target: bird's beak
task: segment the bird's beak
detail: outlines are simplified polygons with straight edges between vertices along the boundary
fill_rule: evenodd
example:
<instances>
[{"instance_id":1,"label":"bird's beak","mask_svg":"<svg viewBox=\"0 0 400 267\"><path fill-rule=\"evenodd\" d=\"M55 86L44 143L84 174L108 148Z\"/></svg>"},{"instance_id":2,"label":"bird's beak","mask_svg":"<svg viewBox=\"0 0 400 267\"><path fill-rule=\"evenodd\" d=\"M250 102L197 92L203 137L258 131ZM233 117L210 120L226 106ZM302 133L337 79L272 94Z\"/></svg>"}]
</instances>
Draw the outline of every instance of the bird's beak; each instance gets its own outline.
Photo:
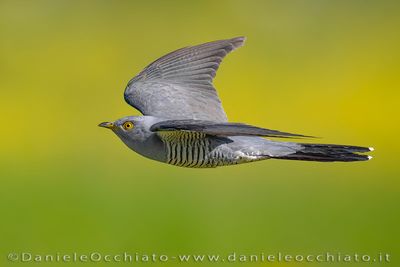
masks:
<instances>
[{"instance_id":1,"label":"bird's beak","mask_svg":"<svg viewBox=\"0 0 400 267\"><path fill-rule=\"evenodd\" d=\"M115 127L113 123L111 122L103 122L101 123L97 126L106 128L110 129L113 129Z\"/></svg>"}]
</instances>

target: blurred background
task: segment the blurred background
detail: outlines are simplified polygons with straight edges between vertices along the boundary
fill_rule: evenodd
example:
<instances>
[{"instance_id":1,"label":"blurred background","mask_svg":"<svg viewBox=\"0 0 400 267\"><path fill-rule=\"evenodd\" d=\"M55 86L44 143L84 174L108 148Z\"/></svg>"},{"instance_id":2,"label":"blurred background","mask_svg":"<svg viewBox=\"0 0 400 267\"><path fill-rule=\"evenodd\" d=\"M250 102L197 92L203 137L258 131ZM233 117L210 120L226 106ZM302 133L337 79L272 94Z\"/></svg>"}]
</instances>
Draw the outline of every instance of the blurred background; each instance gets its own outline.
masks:
<instances>
[{"instance_id":1,"label":"blurred background","mask_svg":"<svg viewBox=\"0 0 400 267\"><path fill-rule=\"evenodd\" d=\"M392 266L398 266L400 215L399 151L400 51L400 1L113 1L1 1L0 5L0 111L1 115L0 148L0 210L1 266L29 264L7 262L8 252L55 253L128 252L168 254L201 253L224 254L234 252L246 254L341 252L367 254L388 253L392 255ZM247 37L246 45L228 56L222 65L214 82L230 120L291 132L322 137L318 142L376 147L371 161L351 163L321 163L272 160L215 169L189 169L170 166L146 159L131 151L111 132L96 126L101 122L139 113L124 102L123 91L128 80L153 60L177 48L242 35ZM157 262L148 266L180 266L175 261L164 264ZM290 262L291 266L307 266L316 264ZM258 266L266 263L241 263L240 266ZM273 266L286 266L282 263L267 263ZM332 263L322 263L317 266L332 266Z\"/></svg>"}]
</instances>

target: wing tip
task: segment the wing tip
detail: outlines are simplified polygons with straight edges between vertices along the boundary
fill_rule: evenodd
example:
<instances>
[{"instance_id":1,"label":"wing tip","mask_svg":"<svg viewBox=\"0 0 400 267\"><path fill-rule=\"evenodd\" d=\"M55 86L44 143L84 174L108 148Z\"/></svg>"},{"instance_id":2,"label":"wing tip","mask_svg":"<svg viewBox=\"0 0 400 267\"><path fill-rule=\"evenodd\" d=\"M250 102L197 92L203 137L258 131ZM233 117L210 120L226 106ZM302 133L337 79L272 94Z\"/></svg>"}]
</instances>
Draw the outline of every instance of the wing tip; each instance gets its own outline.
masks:
<instances>
[{"instance_id":1,"label":"wing tip","mask_svg":"<svg viewBox=\"0 0 400 267\"><path fill-rule=\"evenodd\" d=\"M239 37L235 37L228 40L232 43L232 44L234 48L235 49L240 47L243 46L247 38L244 36L237 36Z\"/></svg>"}]
</instances>

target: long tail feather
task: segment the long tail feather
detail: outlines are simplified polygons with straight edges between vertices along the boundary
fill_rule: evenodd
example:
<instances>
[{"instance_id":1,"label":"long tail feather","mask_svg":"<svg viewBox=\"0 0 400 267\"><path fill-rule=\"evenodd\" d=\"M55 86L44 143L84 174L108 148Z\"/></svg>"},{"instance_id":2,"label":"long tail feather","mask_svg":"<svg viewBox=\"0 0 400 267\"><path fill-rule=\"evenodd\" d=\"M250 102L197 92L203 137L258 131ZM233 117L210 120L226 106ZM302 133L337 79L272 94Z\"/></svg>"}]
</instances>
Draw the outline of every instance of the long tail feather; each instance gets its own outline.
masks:
<instances>
[{"instance_id":1,"label":"long tail feather","mask_svg":"<svg viewBox=\"0 0 400 267\"><path fill-rule=\"evenodd\" d=\"M330 162L339 161L343 162L358 161L364 161L369 160L373 157L367 155L357 154L362 153L373 151L373 148L353 146L344 145L318 144L301 144L303 148L296 152L292 154L287 155L278 157L273 157L278 159L297 160L313 161Z\"/></svg>"}]
</instances>

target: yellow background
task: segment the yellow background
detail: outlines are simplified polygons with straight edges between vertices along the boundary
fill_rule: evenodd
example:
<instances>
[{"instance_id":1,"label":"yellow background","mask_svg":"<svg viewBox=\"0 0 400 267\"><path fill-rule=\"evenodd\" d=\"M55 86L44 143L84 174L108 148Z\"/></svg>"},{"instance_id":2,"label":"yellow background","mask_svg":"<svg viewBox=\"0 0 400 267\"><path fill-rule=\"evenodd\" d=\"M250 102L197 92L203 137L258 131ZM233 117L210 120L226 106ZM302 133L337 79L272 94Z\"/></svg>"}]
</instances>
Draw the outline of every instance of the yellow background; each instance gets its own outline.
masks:
<instances>
[{"instance_id":1,"label":"yellow background","mask_svg":"<svg viewBox=\"0 0 400 267\"><path fill-rule=\"evenodd\" d=\"M178 254L183 253L282 253L358 252L374 255L380 252L391 253L393 266L399 266L399 177L400 31L400 1L51 1L0 1L0 109L1 115L0 148L0 238L1 266L30 265L7 262L6 257L8 252L57 253L97 251L107 253L129 252ZM272 160L237 166L203 170L179 168L145 159L131 151L112 133L96 126L100 122L140 114L123 101L123 91L127 81L157 57L181 47L241 35L247 36L246 45L228 56L220 68L215 83L230 120L285 131L324 137L317 142L374 146L373 161L351 163L321 163ZM247 263L240 266L260 266L268 263ZM286 266L276 262L270 266Z\"/></svg>"}]
</instances>

